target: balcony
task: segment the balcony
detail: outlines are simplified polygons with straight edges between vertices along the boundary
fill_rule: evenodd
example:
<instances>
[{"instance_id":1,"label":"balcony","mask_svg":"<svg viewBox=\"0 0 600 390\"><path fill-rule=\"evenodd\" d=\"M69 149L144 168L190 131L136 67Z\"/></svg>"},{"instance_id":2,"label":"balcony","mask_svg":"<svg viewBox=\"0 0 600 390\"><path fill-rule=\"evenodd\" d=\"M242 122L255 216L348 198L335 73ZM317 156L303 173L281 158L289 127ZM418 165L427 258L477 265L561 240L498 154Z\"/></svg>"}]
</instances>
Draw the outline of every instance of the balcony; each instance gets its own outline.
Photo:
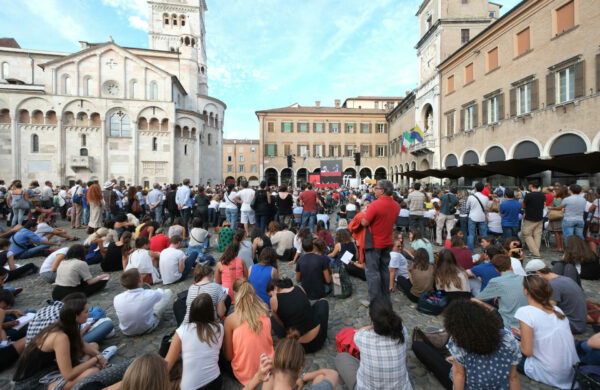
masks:
<instances>
[{"instance_id":1,"label":"balcony","mask_svg":"<svg viewBox=\"0 0 600 390\"><path fill-rule=\"evenodd\" d=\"M93 157L87 156L72 156L70 160L70 166L73 170L80 169L87 169L91 171L93 166Z\"/></svg>"},{"instance_id":2,"label":"balcony","mask_svg":"<svg viewBox=\"0 0 600 390\"><path fill-rule=\"evenodd\" d=\"M435 143L436 142L432 139L426 139L422 142L416 142L410 145L408 149L408 151L412 154L416 156L424 154L430 154L434 153Z\"/></svg>"}]
</instances>

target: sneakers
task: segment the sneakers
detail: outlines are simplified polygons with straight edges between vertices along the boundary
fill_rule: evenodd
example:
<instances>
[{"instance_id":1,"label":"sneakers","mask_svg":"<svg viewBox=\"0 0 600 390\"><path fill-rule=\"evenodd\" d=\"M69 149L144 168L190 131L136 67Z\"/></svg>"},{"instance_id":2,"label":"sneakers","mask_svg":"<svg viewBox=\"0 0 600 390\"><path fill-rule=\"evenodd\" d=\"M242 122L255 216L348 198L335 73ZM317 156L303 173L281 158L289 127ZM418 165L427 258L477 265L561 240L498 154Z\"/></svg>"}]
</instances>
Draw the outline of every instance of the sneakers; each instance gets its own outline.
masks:
<instances>
[{"instance_id":1,"label":"sneakers","mask_svg":"<svg viewBox=\"0 0 600 390\"><path fill-rule=\"evenodd\" d=\"M13 292L13 296L15 296L15 297L23 291L23 288L15 288L15 290Z\"/></svg>"},{"instance_id":2,"label":"sneakers","mask_svg":"<svg viewBox=\"0 0 600 390\"><path fill-rule=\"evenodd\" d=\"M118 347L116 346L111 346L109 347L108 347L102 351L102 354L107 361L115 354L118 349Z\"/></svg>"}]
</instances>

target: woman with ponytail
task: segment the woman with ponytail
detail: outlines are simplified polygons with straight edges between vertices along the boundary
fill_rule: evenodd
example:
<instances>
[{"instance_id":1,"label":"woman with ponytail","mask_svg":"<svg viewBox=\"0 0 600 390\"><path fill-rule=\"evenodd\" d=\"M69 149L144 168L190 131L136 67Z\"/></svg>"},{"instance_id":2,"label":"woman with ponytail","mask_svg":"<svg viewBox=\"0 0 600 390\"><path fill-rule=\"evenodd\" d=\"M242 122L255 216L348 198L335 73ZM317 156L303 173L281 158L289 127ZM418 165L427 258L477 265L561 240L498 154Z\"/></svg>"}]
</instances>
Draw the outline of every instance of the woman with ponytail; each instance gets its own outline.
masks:
<instances>
[{"instance_id":1,"label":"woman with ponytail","mask_svg":"<svg viewBox=\"0 0 600 390\"><path fill-rule=\"evenodd\" d=\"M401 318L395 313L389 303L381 300L373 300L369 306L369 313L372 324L357 331L353 339L360 352L360 361L348 353L339 353L335 359L335 367L342 378L348 389L360 389L397 390L412 390L406 365L406 348L408 337L408 333L402 322Z\"/></svg>"},{"instance_id":2,"label":"woman with ponytail","mask_svg":"<svg viewBox=\"0 0 600 390\"><path fill-rule=\"evenodd\" d=\"M298 332L289 332L287 338L278 341L272 361L266 356L261 356L261 363L259 369L253 378L246 386L243 390L254 390L263 382L262 390L290 390L298 388L317 390L331 390L335 389L337 385L338 375L336 371L329 369L321 369L311 372L301 373L303 369L305 360L305 356L303 348L297 340L300 336ZM307 383L312 381L312 386L304 385Z\"/></svg>"},{"instance_id":3,"label":"woman with ponytail","mask_svg":"<svg viewBox=\"0 0 600 390\"><path fill-rule=\"evenodd\" d=\"M233 305L235 302L235 294L233 288L233 284L237 278L248 278L248 268L242 259L237 256L240 248L239 242L234 242L228 246L215 267L215 277L216 283L221 284L224 288L228 289L227 293L231 298Z\"/></svg>"},{"instance_id":4,"label":"woman with ponytail","mask_svg":"<svg viewBox=\"0 0 600 390\"><path fill-rule=\"evenodd\" d=\"M226 360L231 362L231 370L238 381L245 385L252 379L259 367L261 354L265 354L270 357L273 355L273 341L271 335L271 323L267 306L254 290L251 284L246 279L240 279L235 282L236 292L235 311L225 319L224 353Z\"/></svg>"},{"instance_id":5,"label":"woman with ponytail","mask_svg":"<svg viewBox=\"0 0 600 390\"><path fill-rule=\"evenodd\" d=\"M523 281L523 291L528 300L528 305L520 308L515 312L515 317L520 323L520 329L513 328L513 334L520 339L521 351L524 357L519 365L518 370L534 380L563 389L570 388L574 373L573 366L579 361L569 323L561 309L549 303L553 292L551 284L538 274L528 274Z\"/></svg>"}]
</instances>

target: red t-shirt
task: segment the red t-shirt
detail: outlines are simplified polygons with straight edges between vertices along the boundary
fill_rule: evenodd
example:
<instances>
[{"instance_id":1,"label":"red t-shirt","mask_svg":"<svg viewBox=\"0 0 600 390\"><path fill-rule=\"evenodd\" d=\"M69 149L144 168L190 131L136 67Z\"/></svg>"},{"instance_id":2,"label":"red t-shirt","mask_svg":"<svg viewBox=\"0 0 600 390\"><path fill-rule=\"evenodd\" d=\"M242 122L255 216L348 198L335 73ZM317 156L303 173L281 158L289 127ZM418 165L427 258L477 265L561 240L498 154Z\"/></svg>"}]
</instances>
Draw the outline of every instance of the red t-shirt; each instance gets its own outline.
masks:
<instances>
[{"instance_id":1,"label":"red t-shirt","mask_svg":"<svg viewBox=\"0 0 600 390\"><path fill-rule=\"evenodd\" d=\"M489 197L491 193L489 188L488 187L484 187L484 188L481 192L484 196Z\"/></svg>"},{"instance_id":2,"label":"red t-shirt","mask_svg":"<svg viewBox=\"0 0 600 390\"><path fill-rule=\"evenodd\" d=\"M166 236L161 234L153 236L150 240L150 249L151 251L160 252L165 249L169 247L170 243L170 239Z\"/></svg>"},{"instance_id":3,"label":"red t-shirt","mask_svg":"<svg viewBox=\"0 0 600 390\"><path fill-rule=\"evenodd\" d=\"M545 204L548 208L549 207L552 205L554 198L553 194L550 192L546 192L545 195Z\"/></svg>"},{"instance_id":4,"label":"red t-shirt","mask_svg":"<svg viewBox=\"0 0 600 390\"><path fill-rule=\"evenodd\" d=\"M370 223L369 228L373 238L373 244L375 248L385 248L393 244L393 229L400 210L398 203L388 196L384 196L379 198L369 205L366 212L365 219Z\"/></svg>"},{"instance_id":5,"label":"red t-shirt","mask_svg":"<svg viewBox=\"0 0 600 390\"><path fill-rule=\"evenodd\" d=\"M316 211L316 205L317 195L316 191L312 190L306 190L301 193L299 198L303 203L303 211L311 212Z\"/></svg>"},{"instance_id":6,"label":"red t-shirt","mask_svg":"<svg viewBox=\"0 0 600 390\"><path fill-rule=\"evenodd\" d=\"M473 261L472 254L469 248L461 248L451 247L450 250L454 255L459 266L466 270L473 268Z\"/></svg>"},{"instance_id":7,"label":"red t-shirt","mask_svg":"<svg viewBox=\"0 0 600 390\"><path fill-rule=\"evenodd\" d=\"M339 194L337 193L333 193L332 196L333 199L338 200L339 200Z\"/></svg>"}]
</instances>

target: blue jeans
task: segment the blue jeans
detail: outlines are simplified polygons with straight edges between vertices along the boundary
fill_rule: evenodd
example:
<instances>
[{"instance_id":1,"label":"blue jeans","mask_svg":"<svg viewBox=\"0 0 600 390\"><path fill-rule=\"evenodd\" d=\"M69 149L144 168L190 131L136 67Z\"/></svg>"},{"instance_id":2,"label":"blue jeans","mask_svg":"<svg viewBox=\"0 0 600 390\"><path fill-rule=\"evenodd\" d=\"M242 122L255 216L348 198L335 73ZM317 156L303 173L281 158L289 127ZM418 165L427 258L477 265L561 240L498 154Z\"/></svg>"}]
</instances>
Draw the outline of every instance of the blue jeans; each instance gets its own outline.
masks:
<instances>
[{"instance_id":1,"label":"blue jeans","mask_svg":"<svg viewBox=\"0 0 600 390\"><path fill-rule=\"evenodd\" d=\"M567 238L572 235L576 235L583 239L584 239L583 234L584 223L583 220L577 221L567 221L563 220L562 225L562 229L564 238L565 248L566 246Z\"/></svg>"},{"instance_id":2,"label":"blue jeans","mask_svg":"<svg viewBox=\"0 0 600 390\"><path fill-rule=\"evenodd\" d=\"M390 274L389 269L391 246L384 248L365 249L365 273L368 285L369 301L381 298L391 304L391 297L389 289L389 282Z\"/></svg>"},{"instance_id":3,"label":"blue jeans","mask_svg":"<svg viewBox=\"0 0 600 390\"><path fill-rule=\"evenodd\" d=\"M158 223L160 224L162 222L163 206L161 205L159 205L152 210L152 211L154 214L154 220Z\"/></svg>"},{"instance_id":4,"label":"blue jeans","mask_svg":"<svg viewBox=\"0 0 600 390\"><path fill-rule=\"evenodd\" d=\"M236 208L227 208L226 211L226 220L231 223L231 227L234 231L235 229L237 224L238 218L238 209Z\"/></svg>"},{"instance_id":5,"label":"blue jeans","mask_svg":"<svg viewBox=\"0 0 600 390\"><path fill-rule=\"evenodd\" d=\"M90 212L89 205L88 207L84 207L83 210L81 220L81 224L83 225L87 225L89 221L89 216Z\"/></svg>"},{"instance_id":6,"label":"blue jeans","mask_svg":"<svg viewBox=\"0 0 600 390\"><path fill-rule=\"evenodd\" d=\"M106 320L94 328L85 333L82 337L85 342L90 343L94 342L99 343L106 338L107 335L113 330L114 326L112 320Z\"/></svg>"},{"instance_id":7,"label":"blue jeans","mask_svg":"<svg viewBox=\"0 0 600 390\"><path fill-rule=\"evenodd\" d=\"M257 214L256 218L258 227L259 228L264 232L267 226L268 216L266 215L262 215L258 216Z\"/></svg>"},{"instance_id":8,"label":"blue jeans","mask_svg":"<svg viewBox=\"0 0 600 390\"><path fill-rule=\"evenodd\" d=\"M459 224L464 237L468 237L468 217L459 217Z\"/></svg>"},{"instance_id":9,"label":"blue jeans","mask_svg":"<svg viewBox=\"0 0 600 390\"><path fill-rule=\"evenodd\" d=\"M185 261L185 267L180 280L184 280L190 272L194 267L196 263L196 259L198 256L198 252L196 251L192 251L188 256Z\"/></svg>"},{"instance_id":10,"label":"blue jeans","mask_svg":"<svg viewBox=\"0 0 600 390\"><path fill-rule=\"evenodd\" d=\"M307 224L310 229L310 232L313 233L314 231L314 226L316 222L316 211L303 211L302 213L302 217L301 228L303 228L307 226Z\"/></svg>"},{"instance_id":11,"label":"blue jeans","mask_svg":"<svg viewBox=\"0 0 600 390\"><path fill-rule=\"evenodd\" d=\"M17 259L25 259L38 256L45 249L49 248L49 245L40 245L32 248L30 248L24 251L19 254L14 256Z\"/></svg>"},{"instance_id":12,"label":"blue jeans","mask_svg":"<svg viewBox=\"0 0 600 390\"><path fill-rule=\"evenodd\" d=\"M12 226L16 225L17 223L21 225L23 224L23 221L25 213L25 209L12 207L13 214L12 221Z\"/></svg>"},{"instance_id":13,"label":"blue jeans","mask_svg":"<svg viewBox=\"0 0 600 390\"><path fill-rule=\"evenodd\" d=\"M575 343L577 352L582 363L594 365L600 365L600 350L592 348L593 347L588 346L588 340L584 341L580 341Z\"/></svg>"},{"instance_id":14,"label":"blue jeans","mask_svg":"<svg viewBox=\"0 0 600 390\"><path fill-rule=\"evenodd\" d=\"M478 226L481 237L485 237L487 234L487 225L485 221L481 222L476 222L469 218L468 221L468 235L467 239L468 243L468 246L473 253L476 234L476 229Z\"/></svg>"},{"instance_id":15,"label":"blue jeans","mask_svg":"<svg viewBox=\"0 0 600 390\"><path fill-rule=\"evenodd\" d=\"M208 223L214 226L216 226L217 218L217 212L215 208L208 208Z\"/></svg>"},{"instance_id":16,"label":"blue jeans","mask_svg":"<svg viewBox=\"0 0 600 390\"><path fill-rule=\"evenodd\" d=\"M502 226L503 232L503 237L507 238L515 236L515 237L518 236L519 231L519 227L517 226Z\"/></svg>"}]
</instances>

